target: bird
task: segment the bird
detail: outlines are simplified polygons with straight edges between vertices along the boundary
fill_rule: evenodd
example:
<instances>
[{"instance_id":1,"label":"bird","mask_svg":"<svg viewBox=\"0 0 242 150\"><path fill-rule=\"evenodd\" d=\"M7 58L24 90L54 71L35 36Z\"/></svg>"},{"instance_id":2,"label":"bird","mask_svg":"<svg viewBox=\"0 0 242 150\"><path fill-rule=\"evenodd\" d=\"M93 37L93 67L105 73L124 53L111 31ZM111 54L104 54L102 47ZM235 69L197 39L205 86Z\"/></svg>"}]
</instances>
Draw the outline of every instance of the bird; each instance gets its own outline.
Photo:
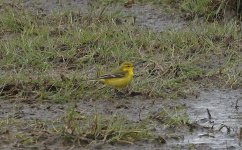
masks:
<instances>
[{"instance_id":1,"label":"bird","mask_svg":"<svg viewBox=\"0 0 242 150\"><path fill-rule=\"evenodd\" d=\"M101 76L98 77L98 80L105 85L113 88L119 90L117 89L122 89L128 86L132 80L133 78L134 73L133 70L133 64L130 62L123 62L119 67L109 74L105 74Z\"/></svg>"}]
</instances>

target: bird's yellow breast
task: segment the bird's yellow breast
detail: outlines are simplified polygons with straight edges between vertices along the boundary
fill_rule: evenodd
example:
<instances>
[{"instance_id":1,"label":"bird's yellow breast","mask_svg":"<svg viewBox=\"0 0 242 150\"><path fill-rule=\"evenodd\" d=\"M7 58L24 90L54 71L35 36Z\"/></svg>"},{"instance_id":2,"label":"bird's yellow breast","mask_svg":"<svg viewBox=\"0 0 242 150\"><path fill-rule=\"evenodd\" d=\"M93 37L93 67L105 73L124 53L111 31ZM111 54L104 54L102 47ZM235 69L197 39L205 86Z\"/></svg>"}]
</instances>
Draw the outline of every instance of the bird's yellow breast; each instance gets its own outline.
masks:
<instances>
[{"instance_id":1,"label":"bird's yellow breast","mask_svg":"<svg viewBox=\"0 0 242 150\"><path fill-rule=\"evenodd\" d=\"M128 77L116 78L105 79L103 80L104 84L105 84L112 87L117 88L123 88L127 86L130 82L132 79L132 77L130 77L126 76Z\"/></svg>"}]
</instances>

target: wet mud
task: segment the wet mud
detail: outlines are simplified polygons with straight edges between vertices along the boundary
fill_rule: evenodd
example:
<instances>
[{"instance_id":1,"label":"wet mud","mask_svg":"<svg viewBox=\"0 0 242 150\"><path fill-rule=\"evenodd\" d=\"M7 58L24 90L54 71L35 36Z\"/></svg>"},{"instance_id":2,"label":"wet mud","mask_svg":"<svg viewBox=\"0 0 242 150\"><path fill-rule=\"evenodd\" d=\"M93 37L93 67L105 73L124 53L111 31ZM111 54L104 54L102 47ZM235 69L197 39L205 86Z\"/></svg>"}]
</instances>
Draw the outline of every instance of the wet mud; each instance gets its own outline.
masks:
<instances>
[{"instance_id":1,"label":"wet mud","mask_svg":"<svg viewBox=\"0 0 242 150\"><path fill-rule=\"evenodd\" d=\"M174 130L166 127L161 123L154 121L152 125L154 128L154 133L157 135L161 135L166 139L166 144L152 141L143 141L137 142L131 145L127 144L123 145L115 144L104 144L100 145L92 144L84 148L91 149L95 148L114 149L171 149L175 148L184 149L190 148L209 149L241 149L240 141L240 137L242 118L242 101L241 103L242 95L242 90L202 90L196 99L195 97L183 100L175 100L165 101L161 99L145 99L141 97L104 100L93 101L91 100L86 100L71 104L45 104L35 103L16 102L10 103L2 100L0 104L1 108L0 113L0 119L12 118L30 121L36 120L49 121L59 120L67 112L70 107L75 107L75 110L86 116L90 116L97 113L106 116L120 115L125 117L132 122L137 122L149 119L164 109L174 108L175 107L184 106L189 119L189 121L191 128L185 127L180 127ZM54 147L60 147L64 146L57 142L53 142L47 146Z\"/></svg>"},{"instance_id":2,"label":"wet mud","mask_svg":"<svg viewBox=\"0 0 242 150\"><path fill-rule=\"evenodd\" d=\"M118 5L114 4L103 8L94 7L94 1L84 0L72 0L68 1L60 0L46 0L36 1L26 0L22 2L24 6L29 8L35 11L37 10L48 14L52 12L59 11L68 10L77 11L81 13L95 12L99 12L100 10L99 9L106 11L106 13L116 13L116 12L120 13L120 17L116 18L120 21L123 22L129 22L134 24L135 25L148 28L154 31L156 31L160 32L166 30L177 30L182 28L186 26L186 22L180 17L176 14L170 14L168 13L163 9L159 7L155 7L150 5L145 5L133 4L131 8L127 8L122 5Z\"/></svg>"},{"instance_id":3,"label":"wet mud","mask_svg":"<svg viewBox=\"0 0 242 150\"><path fill-rule=\"evenodd\" d=\"M186 22L181 18L175 15L169 14L167 12L166 14L164 10L152 7L153 6L146 5L142 6L138 5L134 5L131 9L127 9L124 11L128 14L130 13L135 16L136 20L136 23L141 26L144 26L155 31L159 31L158 32L166 30L177 30L183 28L186 24Z\"/></svg>"},{"instance_id":4,"label":"wet mud","mask_svg":"<svg viewBox=\"0 0 242 150\"><path fill-rule=\"evenodd\" d=\"M190 135L185 136L183 143L190 143L198 145L209 145L210 148L215 149L242 149L240 142L241 142L240 135L242 124L242 90L219 90L214 90L201 91L200 96L196 99L184 101L187 105L187 112L189 116L191 122L196 122L201 128L196 131Z\"/></svg>"}]
</instances>

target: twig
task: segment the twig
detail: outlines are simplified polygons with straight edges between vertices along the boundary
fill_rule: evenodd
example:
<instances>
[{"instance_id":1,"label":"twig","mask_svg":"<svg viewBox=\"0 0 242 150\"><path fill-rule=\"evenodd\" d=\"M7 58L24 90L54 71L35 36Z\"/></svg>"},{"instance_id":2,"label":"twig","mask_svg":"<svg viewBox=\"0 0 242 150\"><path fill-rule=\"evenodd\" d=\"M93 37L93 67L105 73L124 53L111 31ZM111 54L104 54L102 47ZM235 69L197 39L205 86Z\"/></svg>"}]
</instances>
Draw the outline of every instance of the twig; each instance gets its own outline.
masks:
<instances>
[{"instance_id":1,"label":"twig","mask_svg":"<svg viewBox=\"0 0 242 150\"><path fill-rule=\"evenodd\" d=\"M229 126L222 124L218 130L221 131L223 127L224 129L224 126L227 130L227 134L230 134L231 128Z\"/></svg>"},{"instance_id":2,"label":"twig","mask_svg":"<svg viewBox=\"0 0 242 150\"><path fill-rule=\"evenodd\" d=\"M206 108L209 120L213 119L212 118L211 114L208 108L207 109Z\"/></svg>"},{"instance_id":3,"label":"twig","mask_svg":"<svg viewBox=\"0 0 242 150\"><path fill-rule=\"evenodd\" d=\"M239 99L237 99L235 104L235 108L237 111L239 106L238 103Z\"/></svg>"}]
</instances>

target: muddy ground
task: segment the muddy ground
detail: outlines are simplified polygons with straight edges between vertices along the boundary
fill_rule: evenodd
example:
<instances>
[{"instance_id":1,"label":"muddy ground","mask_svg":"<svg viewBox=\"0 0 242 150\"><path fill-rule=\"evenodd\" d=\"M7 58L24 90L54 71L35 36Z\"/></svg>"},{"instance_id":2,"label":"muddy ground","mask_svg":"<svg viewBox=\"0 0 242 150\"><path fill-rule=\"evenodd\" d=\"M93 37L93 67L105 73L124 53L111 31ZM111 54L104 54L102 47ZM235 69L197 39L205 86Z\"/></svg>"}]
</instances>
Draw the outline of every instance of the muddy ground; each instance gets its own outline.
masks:
<instances>
[{"instance_id":1,"label":"muddy ground","mask_svg":"<svg viewBox=\"0 0 242 150\"><path fill-rule=\"evenodd\" d=\"M12 102L1 101L0 106L1 106L0 115L1 119L8 118L15 118L27 121L58 121L63 116L64 116L70 106L75 106L75 111L80 113L80 114L89 116L95 113L103 114L104 116L119 115L126 116L131 122L138 122L149 118L153 116L164 108L170 109L181 106L185 107L191 124L193 125L192 130L187 128L180 127L177 129L171 130L160 124L159 121L154 121L152 126L154 131L166 138L166 143L162 144L158 142L148 141L137 142L131 145L129 144L120 145L100 144L92 144L82 148L91 149L95 148L112 149L171 149L175 148L182 149L195 148L204 149L241 149L239 132L241 131L242 116L241 106L242 90L223 90L219 89L207 90L203 89L196 96L185 99L169 101L164 101L161 99L145 99L141 97L117 99L115 100L83 101L73 104L47 104L19 102ZM62 141L58 141L58 137L47 137L49 138L42 139L42 141L33 146L28 146L24 148L37 147L41 149L45 147L52 149L52 148L65 149L71 147L63 146ZM1 137L1 147L7 149L16 147L17 141L14 143L8 142L4 134ZM16 129L9 127L10 132L14 132ZM168 137L172 131L174 136L175 137ZM208 110L211 115L210 118L208 114ZM22 131L27 130L22 128Z\"/></svg>"},{"instance_id":2,"label":"muddy ground","mask_svg":"<svg viewBox=\"0 0 242 150\"><path fill-rule=\"evenodd\" d=\"M117 12L121 12L122 16L121 21L125 21L130 20L134 21L136 25L141 26L143 26L155 31L161 31L171 29L171 30L180 29L186 25L186 22L176 14L171 14L165 13L165 10L161 9L163 8L147 5L143 5L133 4L131 10L130 8L126 8L122 5L118 5L114 4L112 5L108 5L105 9L105 11L109 11L111 13ZM82 13L86 13L91 10L91 11L95 11L96 7L91 7L95 5L93 1L81 0L76 1L74 0L68 1L49 0L33 1L25 0L24 5L30 8L34 11L39 10L39 11L43 11L49 13L53 11L57 11L65 9L66 10L76 10L81 12Z\"/></svg>"},{"instance_id":3,"label":"muddy ground","mask_svg":"<svg viewBox=\"0 0 242 150\"><path fill-rule=\"evenodd\" d=\"M198 89L194 96L190 96L186 99L173 100L153 99L147 99L142 96L122 98L112 100L108 99L95 101L93 100L86 100L70 104L59 104L41 103L34 101L28 101L24 102L16 100L12 101L0 100L0 119L9 119L13 118L28 122L29 121L58 121L65 113L70 106L75 106L75 110L81 114L90 115L97 113L103 114L108 116L114 114L126 116L131 122L138 122L153 116L158 112L164 108L169 108L184 107L188 116L192 129L180 127L174 130L168 129L160 124L158 121L154 121L152 127L155 132L165 137L166 143L161 143L147 140L133 143L135 144L91 144L81 148L86 149L137 149L224 149L241 149L242 117L242 89L233 90L227 89ZM139 26L143 26L155 31L161 31L171 29L179 30L183 28L187 23L176 15L167 14L163 11L153 6L145 5L140 5L134 4L132 9L126 8L119 6L114 6L106 9L110 11L117 10L121 10L128 16L120 19L124 21L131 16L131 18L135 18L135 24ZM46 133L40 143L37 143L31 146L23 146L17 141L12 141L11 133L18 130L24 132L29 127L19 129L11 126L2 129L0 137L0 145L1 149L80 149L77 147L63 145L63 142L59 140L59 137L54 137L50 136ZM81 0L78 1L74 0L66 2L51 0L33 1L25 0L23 4L33 10L41 10L47 12L54 10L66 8L77 9L81 12L85 13L91 4L91 1ZM176 131L174 138L167 136Z\"/></svg>"}]
</instances>

